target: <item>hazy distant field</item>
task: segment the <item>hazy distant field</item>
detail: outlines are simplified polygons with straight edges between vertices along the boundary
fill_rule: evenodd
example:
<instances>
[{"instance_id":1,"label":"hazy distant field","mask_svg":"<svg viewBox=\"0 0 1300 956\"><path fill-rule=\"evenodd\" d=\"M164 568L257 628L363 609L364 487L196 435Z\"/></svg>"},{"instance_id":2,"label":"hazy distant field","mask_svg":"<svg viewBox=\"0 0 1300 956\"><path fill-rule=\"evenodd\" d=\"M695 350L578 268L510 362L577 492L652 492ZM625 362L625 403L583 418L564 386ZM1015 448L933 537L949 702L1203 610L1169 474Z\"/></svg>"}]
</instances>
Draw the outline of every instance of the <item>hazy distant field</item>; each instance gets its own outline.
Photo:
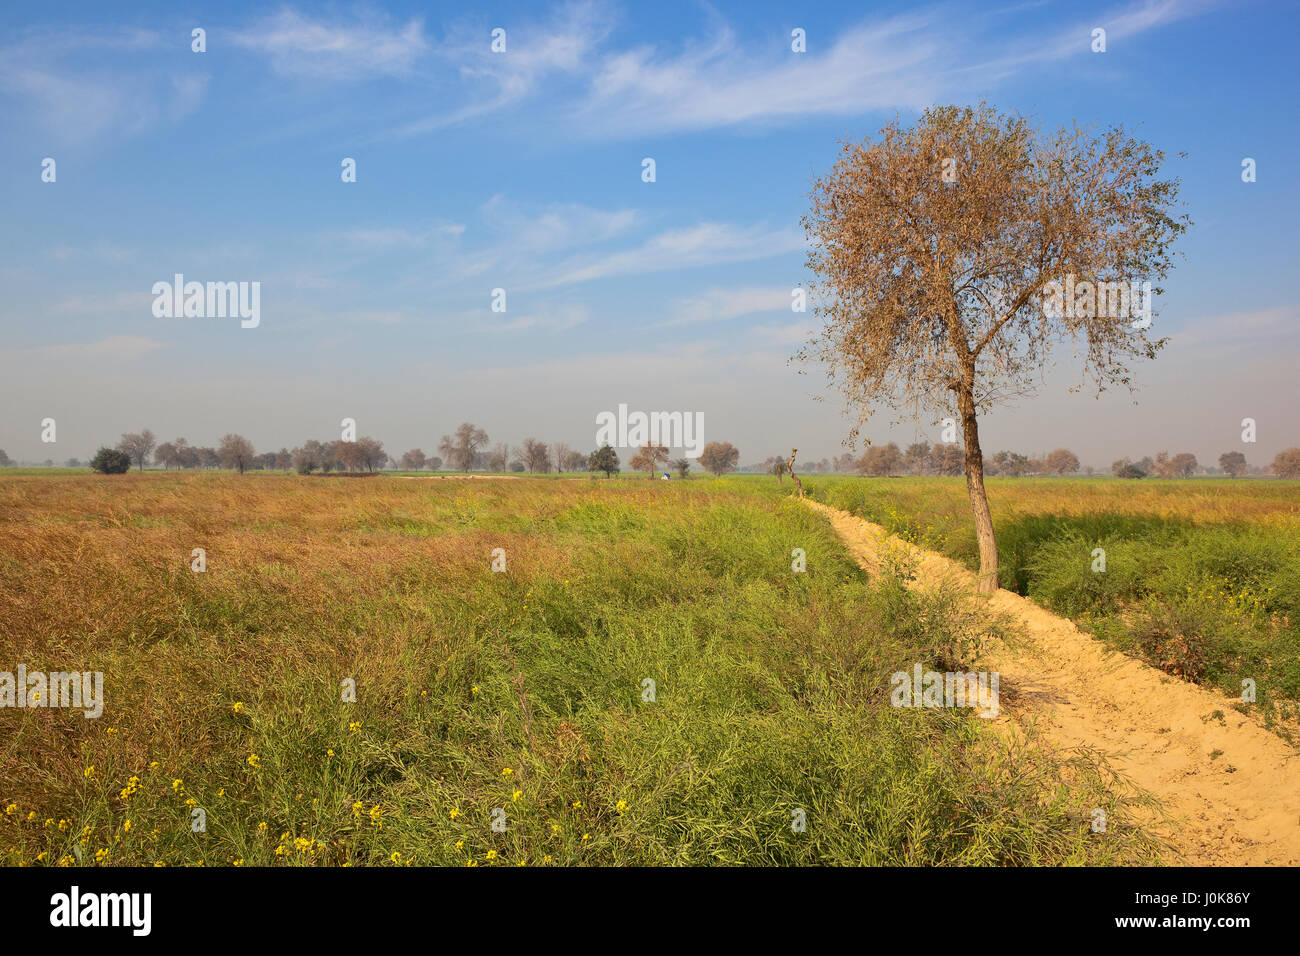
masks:
<instances>
[{"instance_id":1,"label":"hazy distant field","mask_svg":"<svg viewBox=\"0 0 1300 956\"><path fill-rule=\"evenodd\" d=\"M1104 639L1176 675L1219 686L1231 696L1240 697L1242 678L1256 680L1259 704L1271 715L1275 706L1294 719L1300 697L1300 481L1231 480L991 479L987 486L998 537L1001 584L1082 623ZM807 481L819 501L850 511L976 569L978 555L964 479L933 478L875 479L827 477ZM1105 550L1105 572L1093 572L1096 548Z\"/></svg>"},{"instance_id":2,"label":"hazy distant field","mask_svg":"<svg viewBox=\"0 0 1300 956\"><path fill-rule=\"evenodd\" d=\"M9 864L242 864L977 863L1146 862L1154 846L1128 825L1133 808L1096 766L1008 744L969 710L891 708L888 675L901 668L958 668L997 623L969 618L946 598L914 594L888 575L868 582L818 515L774 495L774 478L681 481L309 479L288 475L134 473L123 476L5 476L0 479L0 668L103 671L106 707L97 721L64 710L0 709L0 851ZM1109 832L1090 833L1088 811L1106 808ZM793 548L807 551L808 573L791 571ZM207 571L190 570L192 549L206 548ZM506 549L505 573L490 570L494 548ZM341 700L345 680L356 680L356 703ZM193 809L206 813L206 831L192 832ZM808 482L829 497L831 481Z\"/></svg>"}]
</instances>

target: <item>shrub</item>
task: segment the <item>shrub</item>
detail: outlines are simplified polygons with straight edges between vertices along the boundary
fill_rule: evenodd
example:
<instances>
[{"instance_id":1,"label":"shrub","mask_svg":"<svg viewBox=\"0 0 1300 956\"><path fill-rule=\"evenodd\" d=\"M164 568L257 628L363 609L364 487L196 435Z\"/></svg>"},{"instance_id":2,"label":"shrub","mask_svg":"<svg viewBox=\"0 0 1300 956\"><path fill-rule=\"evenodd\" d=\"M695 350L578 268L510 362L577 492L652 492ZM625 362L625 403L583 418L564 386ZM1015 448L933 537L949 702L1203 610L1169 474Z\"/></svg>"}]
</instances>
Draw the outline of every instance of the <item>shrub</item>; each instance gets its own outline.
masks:
<instances>
[{"instance_id":1,"label":"shrub","mask_svg":"<svg viewBox=\"0 0 1300 956\"><path fill-rule=\"evenodd\" d=\"M89 463L92 470L104 474L124 474L129 470L131 463L130 457L126 452L101 446Z\"/></svg>"}]
</instances>

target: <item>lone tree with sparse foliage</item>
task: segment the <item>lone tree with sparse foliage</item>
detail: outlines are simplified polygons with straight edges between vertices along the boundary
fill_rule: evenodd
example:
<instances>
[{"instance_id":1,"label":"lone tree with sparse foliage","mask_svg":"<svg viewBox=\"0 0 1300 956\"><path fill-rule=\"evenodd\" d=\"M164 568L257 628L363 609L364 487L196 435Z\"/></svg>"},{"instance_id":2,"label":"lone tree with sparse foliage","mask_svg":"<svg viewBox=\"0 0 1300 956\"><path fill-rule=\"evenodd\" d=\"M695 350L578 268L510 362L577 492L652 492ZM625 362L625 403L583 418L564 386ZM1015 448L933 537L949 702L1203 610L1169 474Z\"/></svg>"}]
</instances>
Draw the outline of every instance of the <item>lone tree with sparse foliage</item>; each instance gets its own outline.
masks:
<instances>
[{"instance_id":1,"label":"lone tree with sparse foliage","mask_svg":"<svg viewBox=\"0 0 1300 956\"><path fill-rule=\"evenodd\" d=\"M242 436L234 433L228 433L221 438L217 453L223 467L237 470L241 475L251 466L255 453L254 447L251 442Z\"/></svg>"},{"instance_id":2,"label":"lone tree with sparse foliage","mask_svg":"<svg viewBox=\"0 0 1300 956\"><path fill-rule=\"evenodd\" d=\"M702 467L718 476L735 469L739 458L739 451L731 443L714 441L706 444L702 450L698 460Z\"/></svg>"},{"instance_id":3,"label":"lone tree with sparse foliage","mask_svg":"<svg viewBox=\"0 0 1300 956\"><path fill-rule=\"evenodd\" d=\"M666 446L654 443L648 443L639 447L638 453L629 462L629 467L638 471L645 470L651 477L664 464L669 460L669 452Z\"/></svg>"},{"instance_id":4,"label":"lone tree with sparse foliage","mask_svg":"<svg viewBox=\"0 0 1300 956\"><path fill-rule=\"evenodd\" d=\"M990 594L998 589L998 553L985 487L977 416L1009 398L1030 394L1057 343L1075 346L1082 360L1081 384L1133 386L1129 361L1154 358L1165 340L1149 337L1150 324L1119 308L1088 308L1084 292L1099 282L1151 281L1153 296L1172 265L1172 242L1191 225L1186 215L1175 217L1179 181L1159 178L1165 154L1115 128L1098 133L1076 126L1048 134L984 105L929 108L909 130L893 122L873 141L845 144L835 168L815 183L803 223L811 243L812 298L825 326L799 356L824 361L834 384L862 411L853 436L879 407L957 419L962 429L965 473L980 551L979 590ZM1075 291L1063 308L1045 308L1046 292L1055 281Z\"/></svg>"}]
</instances>

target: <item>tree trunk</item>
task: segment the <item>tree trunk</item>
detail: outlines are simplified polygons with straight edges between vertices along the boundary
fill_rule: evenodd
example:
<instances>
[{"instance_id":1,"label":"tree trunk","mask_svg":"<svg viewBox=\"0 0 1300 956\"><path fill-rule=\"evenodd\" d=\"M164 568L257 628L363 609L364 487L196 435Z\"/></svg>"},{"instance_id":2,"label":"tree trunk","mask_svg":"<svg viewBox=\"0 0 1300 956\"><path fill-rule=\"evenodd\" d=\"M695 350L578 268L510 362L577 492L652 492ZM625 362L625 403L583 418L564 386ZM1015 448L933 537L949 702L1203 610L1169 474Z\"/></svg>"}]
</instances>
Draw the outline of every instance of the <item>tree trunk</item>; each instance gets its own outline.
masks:
<instances>
[{"instance_id":1,"label":"tree trunk","mask_svg":"<svg viewBox=\"0 0 1300 956\"><path fill-rule=\"evenodd\" d=\"M958 394L958 403L961 416L965 455L965 470L968 491L974 518L980 555L980 566L978 580L978 592L984 594L994 594L999 588L998 554L993 524L984 483L982 453L979 445L976 412L972 388L968 387L960 390Z\"/></svg>"}]
</instances>

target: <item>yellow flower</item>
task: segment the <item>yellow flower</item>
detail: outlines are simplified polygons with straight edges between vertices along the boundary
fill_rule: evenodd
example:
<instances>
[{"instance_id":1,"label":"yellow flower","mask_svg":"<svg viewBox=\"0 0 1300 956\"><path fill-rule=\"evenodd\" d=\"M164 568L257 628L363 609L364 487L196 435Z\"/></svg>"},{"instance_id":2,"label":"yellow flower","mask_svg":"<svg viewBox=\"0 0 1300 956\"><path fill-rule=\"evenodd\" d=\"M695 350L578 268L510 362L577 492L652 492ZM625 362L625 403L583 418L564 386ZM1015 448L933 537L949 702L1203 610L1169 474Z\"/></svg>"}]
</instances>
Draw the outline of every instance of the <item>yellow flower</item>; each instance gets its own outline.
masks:
<instances>
[{"instance_id":1,"label":"yellow flower","mask_svg":"<svg viewBox=\"0 0 1300 956\"><path fill-rule=\"evenodd\" d=\"M124 833L129 833L132 828L132 823L130 819L126 819L123 824L122 828Z\"/></svg>"},{"instance_id":2,"label":"yellow flower","mask_svg":"<svg viewBox=\"0 0 1300 956\"><path fill-rule=\"evenodd\" d=\"M584 833L581 839L585 842L590 840L590 834L588 833Z\"/></svg>"},{"instance_id":3,"label":"yellow flower","mask_svg":"<svg viewBox=\"0 0 1300 956\"><path fill-rule=\"evenodd\" d=\"M400 852L394 851L390 856L390 861L396 864L401 862L401 856Z\"/></svg>"},{"instance_id":4,"label":"yellow flower","mask_svg":"<svg viewBox=\"0 0 1300 956\"><path fill-rule=\"evenodd\" d=\"M106 734L111 736L117 734L117 728L110 727L106 729Z\"/></svg>"},{"instance_id":5,"label":"yellow flower","mask_svg":"<svg viewBox=\"0 0 1300 956\"><path fill-rule=\"evenodd\" d=\"M235 702L233 705L233 711L237 714L242 712L244 707L243 702Z\"/></svg>"},{"instance_id":6,"label":"yellow flower","mask_svg":"<svg viewBox=\"0 0 1300 956\"><path fill-rule=\"evenodd\" d=\"M355 801L351 808L353 812L354 818L359 819L361 815L363 804L361 801Z\"/></svg>"},{"instance_id":7,"label":"yellow flower","mask_svg":"<svg viewBox=\"0 0 1300 956\"><path fill-rule=\"evenodd\" d=\"M574 801L572 804L572 808L577 809L582 809L582 801Z\"/></svg>"},{"instance_id":8,"label":"yellow flower","mask_svg":"<svg viewBox=\"0 0 1300 956\"><path fill-rule=\"evenodd\" d=\"M183 787L183 781L178 778L172 781L172 787L174 791L179 793L184 792Z\"/></svg>"},{"instance_id":9,"label":"yellow flower","mask_svg":"<svg viewBox=\"0 0 1300 956\"><path fill-rule=\"evenodd\" d=\"M48 855L47 851L43 851L37 855L37 862L44 862Z\"/></svg>"},{"instance_id":10,"label":"yellow flower","mask_svg":"<svg viewBox=\"0 0 1300 956\"><path fill-rule=\"evenodd\" d=\"M11 816L15 814L19 809L17 803L10 803L5 809L5 814Z\"/></svg>"},{"instance_id":11,"label":"yellow flower","mask_svg":"<svg viewBox=\"0 0 1300 956\"><path fill-rule=\"evenodd\" d=\"M471 691L473 695L477 695L479 692L479 687L475 685L471 689Z\"/></svg>"},{"instance_id":12,"label":"yellow flower","mask_svg":"<svg viewBox=\"0 0 1300 956\"><path fill-rule=\"evenodd\" d=\"M619 800L616 804L615 808L616 812L620 813L624 812L627 808L627 804L625 800Z\"/></svg>"},{"instance_id":13,"label":"yellow flower","mask_svg":"<svg viewBox=\"0 0 1300 956\"><path fill-rule=\"evenodd\" d=\"M162 868L166 866L165 862L161 860L158 860L153 864L155 868Z\"/></svg>"},{"instance_id":14,"label":"yellow flower","mask_svg":"<svg viewBox=\"0 0 1300 956\"><path fill-rule=\"evenodd\" d=\"M243 866L244 862L243 858L238 858L231 861L232 865L236 867Z\"/></svg>"},{"instance_id":15,"label":"yellow flower","mask_svg":"<svg viewBox=\"0 0 1300 956\"><path fill-rule=\"evenodd\" d=\"M459 850L462 850L464 846L464 840L456 841L455 848Z\"/></svg>"},{"instance_id":16,"label":"yellow flower","mask_svg":"<svg viewBox=\"0 0 1300 956\"><path fill-rule=\"evenodd\" d=\"M516 789L512 794L512 802L518 802L521 798L523 794L522 790Z\"/></svg>"},{"instance_id":17,"label":"yellow flower","mask_svg":"<svg viewBox=\"0 0 1300 956\"><path fill-rule=\"evenodd\" d=\"M549 854L543 856L543 861L542 859L543 864L548 864L552 862L552 858Z\"/></svg>"},{"instance_id":18,"label":"yellow flower","mask_svg":"<svg viewBox=\"0 0 1300 956\"><path fill-rule=\"evenodd\" d=\"M512 768L507 767L502 770L501 774L503 777L507 777L513 774Z\"/></svg>"},{"instance_id":19,"label":"yellow flower","mask_svg":"<svg viewBox=\"0 0 1300 956\"><path fill-rule=\"evenodd\" d=\"M353 721L349 723L349 731L355 733L359 733L361 726L361 721Z\"/></svg>"},{"instance_id":20,"label":"yellow flower","mask_svg":"<svg viewBox=\"0 0 1300 956\"><path fill-rule=\"evenodd\" d=\"M95 771L94 765L89 765L91 766L87 766L83 772L83 776L86 778L93 778Z\"/></svg>"},{"instance_id":21,"label":"yellow flower","mask_svg":"<svg viewBox=\"0 0 1300 956\"><path fill-rule=\"evenodd\" d=\"M186 806L192 808L197 805L197 801L193 798L190 798L185 801Z\"/></svg>"},{"instance_id":22,"label":"yellow flower","mask_svg":"<svg viewBox=\"0 0 1300 956\"><path fill-rule=\"evenodd\" d=\"M218 791L217 796L219 797L223 797L225 793L224 788L220 788Z\"/></svg>"},{"instance_id":23,"label":"yellow flower","mask_svg":"<svg viewBox=\"0 0 1300 956\"><path fill-rule=\"evenodd\" d=\"M335 752L332 748L327 750L327 757L331 757L335 756Z\"/></svg>"},{"instance_id":24,"label":"yellow flower","mask_svg":"<svg viewBox=\"0 0 1300 956\"><path fill-rule=\"evenodd\" d=\"M486 855L486 859L489 861L495 860L497 856L497 851L493 850L489 850Z\"/></svg>"},{"instance_id":25,"label":"yellow flower","mask_svg":"<svg viewBox=\"0 0 1300 956\"><path fill-rule=\"evenodd\" d=\"M247 761L248 765L256 769L260 766L260 758L254 752L248 756Z\"/></svg>"},{"instance_id":26,"label":"yellow flower","mask_svg":"<svg viewBox=\"0 0 1300 956\"><path fill-rule=\"evenodd\" d=\"M150 770L156 769L160 764L156 761L152 761L149 765Z\"/></svg>"},{"instance_id":27,"label":"yellow flower","mask_svg":"<svg viewBox=\"0 0 1300 956\"><path fill-rule=\"evenodd\" d=\"M96 851L95 855L95 859L97 863L101 862L108 857L108 849L104 848Z\"/></svg>"},{"instance_id":28,"label":"yellow flower","mask_svg":"<svg viewBox=\"0 0 1300 956\"><path fill-rule=\"evenodd\" d=\"M267 830L267 823L264 821L258 823L257 830L261 833L265 833Z\"/></svg>"},{"instance_id":29,"label":"yellow flower","mask_svg":"<svg viewBox=\"0 0 1300 956\"><path fill-rule=\"evenodd\" d=\"M462 813L456 808L452 808L449 812L450 819L454 820L458 818Z\"/></svg>"},{"instance_id":30,"label":"yellow flower","mask_svg":"<svg viewBox=\"0 0 1300 956\"><path fill-rule=\"evenodd\" d=\"M36 811L30 811L27 817L27 821L30 822L34 821L36 818Z\"/></svg>"},{"instance_id":31,"label":"yellow flower","mask_svg":"<svg viewBox=\"0 0 1300 956\"><path fill-rule=\"evenodd\" d=\"M60 859L58 865L61 867L70 867L75 861L73 856L69 855Z\"/></svg>"}]
</instances>

